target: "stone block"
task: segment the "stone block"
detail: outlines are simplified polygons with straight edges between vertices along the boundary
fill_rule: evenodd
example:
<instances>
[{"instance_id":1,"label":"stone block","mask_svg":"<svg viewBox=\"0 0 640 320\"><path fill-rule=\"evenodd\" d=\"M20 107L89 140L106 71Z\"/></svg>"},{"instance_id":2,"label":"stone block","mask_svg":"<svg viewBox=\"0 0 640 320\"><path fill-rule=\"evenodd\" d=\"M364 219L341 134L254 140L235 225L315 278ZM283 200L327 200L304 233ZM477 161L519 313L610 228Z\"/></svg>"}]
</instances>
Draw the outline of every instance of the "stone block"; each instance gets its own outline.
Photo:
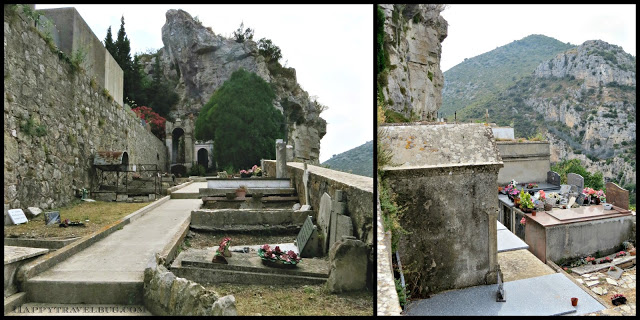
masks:
<instances>
[{"instance_id":1,"label":"stone block","mask_svg":"<svg viewBox=\"0 0 640 320\"><path fill-rule=\"evenodd\" d=\"M39 215L43 212L42 209L35 207L28 207L25 213L28 219L31 220L32 220L38 217L42 217Z\"/></svg>"},{"instance_id":2,"label":"stone block","mask_svg":"<svg viewBox=\"0 0 640 320\"><path fill-rule=\"evenodd\" d=\"M300 211L307 211L311 210L311 206L309 205L303 205L300 207Z\"/></svg>"},{"instance_id":3,"label":"stone block","mask_svg":"<svg viewBox=\"0 0 640 320\"><path fill-rule=\"evenodd\" d=\"M156 199L156 194L149 194L148 196L148 200L151 201L155 201Z\"/></svg>"},{"instance_id":4,"label":"stone block","mask_svg":"<svg viewBox=\"0 0 640 320\"><path fill-rule=\"evenodd\" d=\"M366 288L368 249L365 243L359 240L349 239L342 239L334 244L331 248L329 255L330 267L329 276L327 281L327 285L330 292L335 293L363 290Z\"/></svg>"},{"instance_id":5,"label":"stone block","mask_svg":"<svg viewBox=\"0 0 640 320\"><path fill-rule=\"evenodd\" d=\"M119 202L126 202L128 198L129 198L127 194L118 194L116 197L116 201Z\"/></svg>"},{"instance_id":6,"label":"stone block","mask_svg":"<svg viewBox=\"0 0 640 320\"><path fill-rule=\"evenodd\" d=\"M322 252L325 253L328 251L331 221L332 205L332 200L330 196L326 193L324 193L321 198L317 221L321 238L321 244Z\"/></svg>"},{"instance_id":7,"label":"stone block","mask_svg":"<svg viewBox=\"0 0 640 320\"><path fill-rule=\"evenodd\" d=\"M102 192L100 193L94 193L94 196L95 200L108 202L115 201L116 199L116 193L114 192Z\"/></svg>"},{"instance_id":8,"label":"stone block","mask_svg":"<svg viewBox=\"0 0 640 320\"><path fill-rule=\"evenodd\" d=\"M343 237L353 237L353 225L352 220L349 216L343 215L337 215L336 224L335 228L331 230L333 242L329 244L331 248L336 241L343 239Z\"/></svg>"}]
</instances>

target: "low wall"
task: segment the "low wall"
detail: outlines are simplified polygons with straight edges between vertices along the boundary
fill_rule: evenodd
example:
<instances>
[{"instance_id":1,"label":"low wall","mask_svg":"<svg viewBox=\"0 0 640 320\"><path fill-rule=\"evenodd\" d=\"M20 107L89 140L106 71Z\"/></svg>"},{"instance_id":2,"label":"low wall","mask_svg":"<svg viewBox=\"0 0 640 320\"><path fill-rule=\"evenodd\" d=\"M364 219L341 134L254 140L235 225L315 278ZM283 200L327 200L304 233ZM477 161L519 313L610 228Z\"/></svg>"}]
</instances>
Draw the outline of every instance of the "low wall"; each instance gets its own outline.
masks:
<instances>
[{"instance_id":1,"label":"low wall","mask_svg":"<svg viewBox=\"0 0 640 320\"><path fill-rule=\"evenodd\" d=\"M334 196L336 190L343 190L346 196L347 210L347 215L351 217L354 228L354 234L356 238L371 246L374 246L373 219L373 178L341 172L312 165L308 165L309 177L310 199L310 204L312 209L317 211L319 207L321 198L325 192L331 196ZM304 204L305 198L305 189L303 184L304 164L296 162L287 162L287 168L288 174L298 194L301 204ZM275 160L263 160L264 169L269 177L275 177Z\"/></svg>"},{"instance_id":2,"label":"low wall","mask_svg":"<svg viewBox=\"0 0 640 320\"><path fill-rule=\"evenodd\" d=\"M235 298L231 295L219 298L217 297L215 292L206 289L201 285L192 281L177 277L163 266L158 265L152 260L144 271L144 304L145 308L155 315L168 316L236 316L237 312L235 304Z\"/></svg>"},{"instance_id":3,"label":"low wall","mask_svg":"<svg viewBox=\"0 0 640 320\"><path fill-rule=\"evenodd\" d=\"M545 182L547 177L547 172L550 171L550 155L549 142L544 141L536 142L527 141L522 143L509 141L497 141L496 143L504 165L500 170L498 174L498 185L505 185L514 179L519 182Z\"/></svg>"},{"instance_id":4,"label":"low wall","mask_svg":"<svg viewBox=\"0 0 640 320\"><path fill-rule=\"evenodd\" d=\"M68 62L52 51L43 38L31 27L34 22L20 13L14 13L5 6L4 33L5 37L4 56L4 203L13 208L25 208L30 206L48 209L64 206L75 198L74 189L89 188L95 183L95 170L92 165L96 151L128 151L130 164L155 164L165 169L167 156L165 144L140 124L140 120L128 107L120 105L103 93L103 88L89 75L81 71L74 72Z\"/></svg>"},{"instance_id":5,"label":"low wall","mask_svg":"<svg viewBox=\"0 0 640 320\"><path fill-rule=\"evenodd\" d=\"M377 293L377 316L384 316L399 315L402 311L396 289L392 262L391 231L385 231L382 219L382 213L379 198L377 195L377 214L376 218L377 222Z\"/></svg>"}]
</instances>

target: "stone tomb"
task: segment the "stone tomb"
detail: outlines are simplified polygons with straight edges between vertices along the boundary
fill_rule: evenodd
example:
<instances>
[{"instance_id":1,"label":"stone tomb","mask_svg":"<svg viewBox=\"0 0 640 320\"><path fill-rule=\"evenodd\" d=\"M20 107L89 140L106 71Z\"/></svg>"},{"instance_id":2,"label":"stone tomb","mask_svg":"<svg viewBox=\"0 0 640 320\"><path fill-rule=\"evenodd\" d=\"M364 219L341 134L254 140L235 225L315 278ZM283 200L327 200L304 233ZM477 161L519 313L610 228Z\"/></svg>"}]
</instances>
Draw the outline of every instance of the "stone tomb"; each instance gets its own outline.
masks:
<instances>
[{"instance_id":1,"label":"stone tomb","mask_svg":"<svg viewBox=\"0 0 640 320\"><path fill-rule=\"evenodd\" d=\"M236 246L229 249L234 253L227 259L228 264L211 263L217 247L202 249L189 249L180 253L171 266L171 270L176 276L195 281L201 284L229 283L244 284L275 285L281 285L285 283L291 285L310 285L325 284L329 275L329 262L320 258L303 258L295 268L282 268L265 266L256 251L261 246L250 246L250 253L233 252L235 250L242 250L245 246ZM285 250L289 250L285 243L278 245Z\"/></svg>"}]
</instances>

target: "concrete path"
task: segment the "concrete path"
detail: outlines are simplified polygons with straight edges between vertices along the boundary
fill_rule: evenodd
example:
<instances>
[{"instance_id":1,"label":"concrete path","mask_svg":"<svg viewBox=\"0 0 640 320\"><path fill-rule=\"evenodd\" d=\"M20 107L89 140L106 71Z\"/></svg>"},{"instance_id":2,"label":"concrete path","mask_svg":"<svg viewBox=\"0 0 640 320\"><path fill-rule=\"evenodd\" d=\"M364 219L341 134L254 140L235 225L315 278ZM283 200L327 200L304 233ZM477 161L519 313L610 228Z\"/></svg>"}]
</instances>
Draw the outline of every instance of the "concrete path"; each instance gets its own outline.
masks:
<instances>
[{"instance_id":1,"label":"concrete path","mask_svg":"<svg viewBox=\"0 0 640 320\"><path fill-rule=\"evenodd\" d=\"M171 193L199 193L199 189L202 188L207 188L207 182L192 182L192 183L180 189L173 192Z\"/></svg>"},{"instance_id":2,"label":"concrete path","mask_svg":"<svg viewBox=\"0 0 640 320\"><path fill-rule=\"evenodd\" d=\"M148 261L164 248L176 234L181 226L190 216L191 211L200 207L201 199L171 199L105 238L48 270L28 280L25 289L31 301L35 302L73 304L77 303L100 304L121 304L130 305L141 304L144 270Z\"/></svg>"}]
</instances>

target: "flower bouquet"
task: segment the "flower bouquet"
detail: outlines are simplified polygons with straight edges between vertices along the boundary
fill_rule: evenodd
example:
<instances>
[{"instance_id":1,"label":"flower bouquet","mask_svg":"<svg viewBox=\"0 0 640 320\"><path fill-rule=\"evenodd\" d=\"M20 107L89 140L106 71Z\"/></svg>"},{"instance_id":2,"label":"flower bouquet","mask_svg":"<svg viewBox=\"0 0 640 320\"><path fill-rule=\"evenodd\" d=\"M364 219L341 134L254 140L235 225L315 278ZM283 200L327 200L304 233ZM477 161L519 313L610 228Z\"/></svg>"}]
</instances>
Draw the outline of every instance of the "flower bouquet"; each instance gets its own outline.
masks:
<instances>
[{"instance_id":1,"label":"flower bouquet","mask_svg":"<svg viewBox=\"0 0 640 320\"><path fill-rule=\"evenodd\" d=\"M514 198L517 198L519 193L518 189L513 185L509 184L504 189L504 191L508 196L511 201L514 201Z\"/></svg>"},{"instance_id":2,"label":"flower bouquet","mask_svg":"<svg viewBox=\"0 0 640 320\"><path fill-rule=\"evenodd\" d=\"M612 296L611 299L612 304L616 306L622 304L626 304L627 299L626 298L623 294L616 294Z\"/></svg>"},{"instance_id":3,"label":"flower bouquet","mask_svg":"<svg viewBox=\"0 0 640 320\"><path fill-rule=\"evenodd\" d=\"M240 177L243 178L248 178L252 176L253 174L254 173L250 170L246 171L248 170L240 170Z\"/></svg>"},{"instance_id":4,"label":"flower bouquet","mask_svg":"<svg viewBox=\"0 0 640 320\"><path fill-rule=\"evenodd\" d=\"M230 243L231 238L227 237L223 238L218 247L216 251L213 259L212 262L217 263L229 264L228 263L225 257L231 257L231 252L229 251Z\"/></svg>"},{"instance_id":5,"label":"flower bouquet","mask_svg":"<svg viewBox=\"0 0 640 320\"><path fill-rule=\"evenodd\" d=\"M252 171L254 176L260 177L262 176L262 172L261 168L256 165L254 165L251 170Z\"/></svg>"},{"instance_id":6,"label":"flower bouquet","mask_svg":"<svg viewBox=\"0 0 640 320\"><path fill-rule=\"evenodd\" d=\"M262 259L263 263L270 266L287 268L296 267L301 260L301 258L296 253L291 250L285 253L277 246L272 250L268 244L264 244L261 248L258 249L258 256Z\"/></svg>"},{"instance_id":7,"label":"flower bouquet","mask_svg":"<svg viewBox=\"0 0 640 320\"><path fill-rule=\"evenodd\" d=\"M538 186L538 184L532 183L528 183L526 186L527 189L531 189L539 187Z\"/></svg>"}]
</instances>

